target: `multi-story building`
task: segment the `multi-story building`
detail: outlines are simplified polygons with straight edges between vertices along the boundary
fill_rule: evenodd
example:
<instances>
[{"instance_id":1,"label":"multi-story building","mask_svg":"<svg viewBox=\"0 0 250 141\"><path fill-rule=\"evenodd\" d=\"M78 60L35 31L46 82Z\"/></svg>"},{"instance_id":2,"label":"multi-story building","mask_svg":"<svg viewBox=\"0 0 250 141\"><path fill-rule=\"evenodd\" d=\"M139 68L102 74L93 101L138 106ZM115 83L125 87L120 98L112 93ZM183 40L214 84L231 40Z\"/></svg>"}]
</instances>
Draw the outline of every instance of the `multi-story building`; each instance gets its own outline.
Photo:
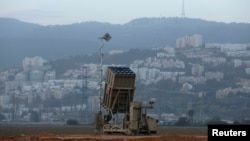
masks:
<instances>
[{"instance_id":1,"label":"multi-story building","mask_svg":"<svg viewBox=\"0 0 250 141\"><path fill-rule=\"evenodd\" d=\"M201 76L203 74L204 70L204 66L198 65L194 65L192 68L192 75L197 76Z\"/></svg>"},{"instance_id":2,"label":"multi-story building","mask_svg":"<svg viewBox=\"0 0 250 141\"><path fill-rule=\"evenodd\" d=\"M213 79L218 80L223 79L224 75L222 72L205 72L205 78L208 80L212 80Z\"/></svg>"},{"instance_id":3,"label":"multi-story building","mask_svg":"<svg viewBox=\"0 0 250 141\"><path fill-rule=\"evenodd\" d=\"M19 73L15 75L15 81L21 82L25 82L27 79L27 75L24 73Z\"/></svg>"},{"instance_id":4,"label":"multi-story building","mask_svg":"<svg viewBox=\"0 0 250 141\"><path fill-rule=\"evenodd\" d=\"M8 107L10 100L10 96L8 95L3 95L1 96L0 97L0 106L1 108L5 108Z\"/></svg>"},{"instance_id":5,"label":"multi-story building","mask_svg":"<svg viewBox=\"0 0 250 141\"><path fill-rule=\"evenodd\" d=\"M44 77L44 73L42 71L36 70L35 71L31 71L30 74L30 81L35 82L42 82Z\"/></svg>"},{"instance_id":6,"label":"multi-story building","mask_svg":"<svg viewBox=\"0 0 250 141\"><path fill-rule=\"evenodd\" d=\"M27 72L33 69L34 71L34 69L38 69L42 67L44 64L45 63L48 61L46 60L41 57L35 56L37 57L31 58L26 57L23 61L22 63L23 69L26 73Z\"/></svg>"},{"instance_id":7,"label":"multi-story building","mask_svg":"<svg viewBox=\"0 0 250 141\"><path fill-rule=\"evenodd\" d=\"M45 73L45 76L44 81L46 81L56 79L56 72L54 71L49 71Z\"/></svg>"},{"instance_id":8,"label":"multi-story building","mask_svg":"<svg viewBox=\"0 0 250 141\"><path fill-rule=\"evenodd\" d=\"M234 67L241 67L242 65L243 64L241 59L233 59L232 62Z\"/></svg>"},{"instance_id":9,"label":"multi-story building","mask_svg":"<svg viewBox=\"0 0 250 141\"><path fill-rule=\"evenodd\" d=\"M195 34L191 36L185 36L181 37L176 40L176 46L177 48L192 47L198 47L202 46L202 35L198 34Z\"/></svg>"},{"instance_id":10,"label":"multi-story building","mask_svg":"<svg viewBox=\"0 0 250 141\"><path fill-rule=\"evenodd\" d=\"M221 44L221 52L225 52L240 51L245 51L247 48L247 44L231 44L227 43L229 44Z\"/></svg>"}]
</instances>

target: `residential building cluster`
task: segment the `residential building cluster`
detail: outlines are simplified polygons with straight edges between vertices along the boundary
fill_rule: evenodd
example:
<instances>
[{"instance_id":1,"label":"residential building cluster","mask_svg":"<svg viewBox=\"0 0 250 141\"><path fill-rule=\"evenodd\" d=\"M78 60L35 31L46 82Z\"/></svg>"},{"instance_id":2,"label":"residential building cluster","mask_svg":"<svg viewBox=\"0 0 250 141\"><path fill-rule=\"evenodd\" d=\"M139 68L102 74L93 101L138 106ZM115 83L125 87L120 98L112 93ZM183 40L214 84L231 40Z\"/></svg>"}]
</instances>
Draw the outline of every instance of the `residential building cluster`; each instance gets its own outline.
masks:
<instances>
[{"instance_id":1,"label":"residential building cluster","mask_svg":"<svg viewBox=\"0 0 250 141\"><path fill-rule=\"evenodd\" d=\"M248 56L250 44L231 44L207 43L202 46L202 36L198 34L181 37L176 40L176 47L172 47L168 46L163 48L157 48L151 49L157 52L154 56L139 60L134 60L129 66L136 74L136 82L146 85L155 84L162 80L169 80L175 83L182 84L182 88L176 91L192 92L195 87L202 84L206 84L207 81L212 80L220 81L224 79L224 71L217 70L215 71L208 69L208 67L217 67L223 64L231 64L232 67L237 68L242 67L245 71L245 75L250 75L250 60L242 59L242 57ZM84 70L80 65L78 69L71 69L58 76L53 68L48 62L48 61L40 57L35 57L31 58L25 58L22 63L22 70L12 69L0 72L0 80L3 85L0 96L0 108L11 112L4 114L12 120L14 113L16 117L25 117L26 120L29 120L29 116L22 116L26 112L33 109L24 104L13 103L17 98L20 101L25 101L29 104L36 102L37 97L42 101L41 104L53 96L56 99L60 99L64 96L73 93L81 93L83 86L88 89L86 93L88 93L87 102L79 105L69 106L63 105L60 107L54 108L54 112L57 111L65 112L70 111L73 109L77 111L86 110L94 112L98 110L100 100L98 94L100 80L99 75L100 71L99 64L84 64ZM235 93L239 92L246 93L250 93L250 80L241 78L241 81L237 82L237 88L228 88L218 89L216 92L216 98L222 98L226 96L230 93ZM198 62L189 62L176 57L178 53L189 59L198 59ZM111 51L110 54L121 54L121 51ZM53 116L52 109L47 116ZM217 51L224 55L222 56L216 55ZM106 70L107 64L103 65L103 70ZM35 110L43 109L43 106L39 107ZM233 55L234 59L227 59ZM44 120L46 120L46 116L42 116Z\"/></svg>"}]
</instances>

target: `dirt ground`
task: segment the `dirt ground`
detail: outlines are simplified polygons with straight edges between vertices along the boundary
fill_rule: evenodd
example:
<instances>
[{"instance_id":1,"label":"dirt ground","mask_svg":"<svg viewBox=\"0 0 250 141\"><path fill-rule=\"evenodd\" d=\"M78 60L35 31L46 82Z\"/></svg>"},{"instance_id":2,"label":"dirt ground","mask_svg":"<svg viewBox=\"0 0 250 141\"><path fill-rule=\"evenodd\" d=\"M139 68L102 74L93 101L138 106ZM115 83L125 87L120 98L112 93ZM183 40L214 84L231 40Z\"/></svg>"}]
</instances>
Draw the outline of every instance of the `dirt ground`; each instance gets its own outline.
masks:
<instances>
[{"instance_id":1,"label":"dirt ground","mask_svg":"<svg viewBox=\"0 0 250 141\"><path fill-rule=\"evenodd\" d=\"M158 133L154 135L141 135L131 136L116 134L112 134L108 135L99 133L95 134L94 125L80 125L76 126L62 125L46 125L41 124L37 125L37 124L32 125L24 124L0 124L0 140L3 141L103 141L101 140L110 141L153 141L151 140L158 141L207 141L207 127L181 127L159 126L158 129Z\"/></svg>"}]
</instances>

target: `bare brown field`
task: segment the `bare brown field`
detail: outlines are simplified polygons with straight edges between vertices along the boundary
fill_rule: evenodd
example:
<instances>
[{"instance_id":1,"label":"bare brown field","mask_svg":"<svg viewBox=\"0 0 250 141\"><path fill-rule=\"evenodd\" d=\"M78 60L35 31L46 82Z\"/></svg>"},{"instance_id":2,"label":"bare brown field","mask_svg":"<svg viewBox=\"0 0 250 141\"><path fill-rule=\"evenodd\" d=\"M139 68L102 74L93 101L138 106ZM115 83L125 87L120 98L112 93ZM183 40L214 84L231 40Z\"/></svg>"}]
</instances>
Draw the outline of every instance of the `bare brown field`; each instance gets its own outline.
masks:
<instances>
[{"instance_id":1,"label":"bare brown field","mask_svg":"<svg viewBox=\"0 0 250 141\"><path fill-rule=\"evenodd\" d=\"M108 135L104 134L94 134L94 125L80 125L76 126L62 125L45 125L41 124L37 125L13 124L0 124L0 140L3 141L99 141L103 140L108 141L153 141L151 140L158 141L207 141L207 127L181 127L159 126L158 129L158 133L154 135L144 135L130 136L115 134Z\"/></svg>"}]
</instances>

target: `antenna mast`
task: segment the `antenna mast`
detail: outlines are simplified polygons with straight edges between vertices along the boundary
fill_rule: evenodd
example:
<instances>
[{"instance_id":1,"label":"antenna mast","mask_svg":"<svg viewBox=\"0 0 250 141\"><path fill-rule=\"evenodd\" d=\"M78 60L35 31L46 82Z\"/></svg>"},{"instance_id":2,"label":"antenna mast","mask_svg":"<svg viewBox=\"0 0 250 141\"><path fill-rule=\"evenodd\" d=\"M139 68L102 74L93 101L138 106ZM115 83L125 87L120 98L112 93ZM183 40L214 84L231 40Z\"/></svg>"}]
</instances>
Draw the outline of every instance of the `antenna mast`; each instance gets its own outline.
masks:
<instances>
[{"instance_id":1,"label":"antenna mast","mask_svg":"<svg viewBox=\"0 0 250 141\"><path fill-rule=\"evenodd\" d=\"M96 124L95 127L96 125L95 129L95 133L97 133L97 131L100 131L102 127L103 123L103 118L101 110L101 101L102 89L102 85L103 77L102 79L103 71L103 51L104 43L103 39L104 40L108 42L112 37L108 34L110 33L106 33L106 34L103 35L105 36L98 38L101 40L102 44L99 51L100 51L100 63L99 67L100 75L99 90L100 105L99 105L100 107L98 108L100 108L98 113L96 114L95 121Z\"/></svg>"},{"instance_id":2,"label":"antenna mast","mask_svg":"<svg viewBox=\"0 0 250 141\"><path fill-rule=\"evenodd\" d=\"M101 40L102 44L99 51L100 51L100 63L99 67L100 75L99 90L100 105L100 113L101 111L101 102L102 88L103 86L102 85L103 77L102 79L103 73L103 51L104 43L103 39L104 40L107 42L112 38L109 33L105 33L107 34L104 34L104 36L99 38Z\"/></svg>"},{"instance_id":3,"label":"antenna mast","mask_svg":"<svg viewBox=\"0 0 250 141\"><path fill-rule=\"evenodd\" d=\"M182 0L182 15L181 13L182 18L185 18L185 5L184 0Z\"/></svg>"}]
</instances>

